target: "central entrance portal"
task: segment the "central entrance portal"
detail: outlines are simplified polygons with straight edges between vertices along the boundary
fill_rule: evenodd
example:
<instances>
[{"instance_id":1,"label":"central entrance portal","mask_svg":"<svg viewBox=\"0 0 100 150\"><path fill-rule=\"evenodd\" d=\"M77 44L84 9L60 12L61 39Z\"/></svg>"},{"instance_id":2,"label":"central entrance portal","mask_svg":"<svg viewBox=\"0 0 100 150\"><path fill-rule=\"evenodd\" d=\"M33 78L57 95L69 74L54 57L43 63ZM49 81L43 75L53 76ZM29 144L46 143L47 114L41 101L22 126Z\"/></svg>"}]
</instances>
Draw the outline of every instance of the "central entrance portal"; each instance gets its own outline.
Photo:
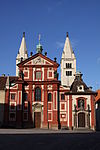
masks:
<instances>
[{"instance_id":1,"label":"central entrance portal","mask_svg":"<svg viewBox=\"0 0 100 150\"><path fill-rule=\"evenodd\" d=\"M34 115L34 122L35 128L40 128L41 126L41 112L35 112Z\"/></svg>"},{"instance_id":2,"label":"central entrance portal","mask_svg":"<svg viewBox=\"0 0 100 150\"><path fill-rule=\"evenodd\" d=\"M78 116L78 127L85 127L85 113L79 113Z\"/></svg>"}]
</instances>

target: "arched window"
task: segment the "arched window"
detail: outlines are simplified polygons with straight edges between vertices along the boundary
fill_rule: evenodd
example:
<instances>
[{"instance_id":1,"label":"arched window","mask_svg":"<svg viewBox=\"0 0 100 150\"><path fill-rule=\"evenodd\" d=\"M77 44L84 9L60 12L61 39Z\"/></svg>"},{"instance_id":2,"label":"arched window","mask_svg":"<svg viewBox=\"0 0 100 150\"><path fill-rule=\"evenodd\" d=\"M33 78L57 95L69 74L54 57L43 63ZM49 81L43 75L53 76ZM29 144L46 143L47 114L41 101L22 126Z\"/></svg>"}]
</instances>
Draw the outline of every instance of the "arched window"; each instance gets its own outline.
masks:
<instances>
[{"instance_id":1,"label":"arched window","mask_svg":"<svg viewBox=\"0 0 100 150\"><path fill-rule=\"evenodd\" d=\"M66 68L72 68L72 63L66 63Z\"/></svg>"},{"instance_id":2,"label":"arched window","mask_svg":"<svg viewBox=\"0 0 100 150\"><path fill-rule=\"evenodd\" d=\"M83 109L84 109L84 99L79 99L78 102L78 108Z\"/></svg>"},{"instance_id":3,"label":"arched window","mask_svg":"<svg viewBox=\"0 0 100 150\"><path fill-rule=\"evenodd\" d=\"M41 88L37 87L35 90L35 101L41 101Z\"/></svg>"},{"instance_id":4,"label":"arched window","mask_svg":"<svg viewBox=\"0 0 100 150\"><path fill-rule=\"evenodd\" d=\"M48 101L52 101L52 97L51 93L48 93Z\"/></svg>"}]
</instances>

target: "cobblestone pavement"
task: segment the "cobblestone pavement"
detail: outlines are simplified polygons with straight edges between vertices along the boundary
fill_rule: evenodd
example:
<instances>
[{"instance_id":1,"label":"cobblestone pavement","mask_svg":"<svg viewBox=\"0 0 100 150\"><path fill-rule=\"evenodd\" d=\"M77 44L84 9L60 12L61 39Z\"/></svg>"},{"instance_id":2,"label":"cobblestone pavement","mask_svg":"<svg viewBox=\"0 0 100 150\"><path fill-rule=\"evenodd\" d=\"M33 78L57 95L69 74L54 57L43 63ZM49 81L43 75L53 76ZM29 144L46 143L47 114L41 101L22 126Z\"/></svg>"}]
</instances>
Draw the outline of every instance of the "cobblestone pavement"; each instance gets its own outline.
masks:
<instances>
[{"instance_id":1,"label":"cobblestone pavement","mask_svg":"<svg viewBox=\"0 0 100 150\"><path fill-rule=\"evenodd\" d=\"M36 150L34 149L39 150L76 150L74 149L81 150L99 150L100 148L100 132L78 131L59 130L59 131L48 130L24 129L0 129L0 150Z\"/></svg>"}]
</instances>

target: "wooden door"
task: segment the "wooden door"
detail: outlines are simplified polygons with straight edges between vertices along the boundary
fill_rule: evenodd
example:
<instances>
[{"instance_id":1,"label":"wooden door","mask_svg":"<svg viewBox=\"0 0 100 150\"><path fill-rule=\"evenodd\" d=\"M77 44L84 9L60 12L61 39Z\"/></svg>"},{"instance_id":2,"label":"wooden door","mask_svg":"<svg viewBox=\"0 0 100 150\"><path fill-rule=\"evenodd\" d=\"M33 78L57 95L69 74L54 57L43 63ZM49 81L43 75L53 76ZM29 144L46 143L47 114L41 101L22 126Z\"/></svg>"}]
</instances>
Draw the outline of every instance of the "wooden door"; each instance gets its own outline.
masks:
<instances>
[{"instance_id":1,"label":"wooden door","mask_svg":"<svg viewBox=\"0 0 100 150\"><path fill-rule=\"evenodd\" d=\"M78 127L85 127L85 113L79 113L78 116Z\"/></svg>"},{"instance_id":2,"label":"wooden door","mask_svg":"<svg viewBox=\"0 0 100 150\"><path fill-rule=\"evenodd\" d=\"M35 112L34 115L35 128L40 128L41 126L41 112Z\"/></svg>"}]
</instances>

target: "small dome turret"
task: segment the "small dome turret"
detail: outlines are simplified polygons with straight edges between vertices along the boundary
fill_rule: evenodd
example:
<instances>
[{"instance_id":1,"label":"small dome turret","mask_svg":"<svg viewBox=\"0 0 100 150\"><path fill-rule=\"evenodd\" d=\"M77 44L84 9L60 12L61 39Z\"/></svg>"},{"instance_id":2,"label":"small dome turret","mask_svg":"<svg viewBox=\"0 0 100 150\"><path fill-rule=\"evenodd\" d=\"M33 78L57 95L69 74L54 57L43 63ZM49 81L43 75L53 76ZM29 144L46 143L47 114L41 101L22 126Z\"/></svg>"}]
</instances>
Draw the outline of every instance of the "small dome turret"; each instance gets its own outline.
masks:
<instances>
[{"instance_id":1,"label":"small dome turret","mask_svg":"<svg viewBox=\"0 0 100 150\"><path fill-rule=\"evenodd\" d=\"M78 70L75 74L75 79L80 80L82 80L82 76L83 74L79 71Z\"/></svg>"},{"instance_id":2,"label":"small dome turret","mask_svg":"<svg viewBox=\"0 0 100 150\"><path fill-rule=\"evenodd\" d=\"M36 47L37 54L38 53L42 53L42 49L43 50L41 43L40 45L40 41L41 35L39 33L39 43Z\"/></svg>"}]
</instances>

